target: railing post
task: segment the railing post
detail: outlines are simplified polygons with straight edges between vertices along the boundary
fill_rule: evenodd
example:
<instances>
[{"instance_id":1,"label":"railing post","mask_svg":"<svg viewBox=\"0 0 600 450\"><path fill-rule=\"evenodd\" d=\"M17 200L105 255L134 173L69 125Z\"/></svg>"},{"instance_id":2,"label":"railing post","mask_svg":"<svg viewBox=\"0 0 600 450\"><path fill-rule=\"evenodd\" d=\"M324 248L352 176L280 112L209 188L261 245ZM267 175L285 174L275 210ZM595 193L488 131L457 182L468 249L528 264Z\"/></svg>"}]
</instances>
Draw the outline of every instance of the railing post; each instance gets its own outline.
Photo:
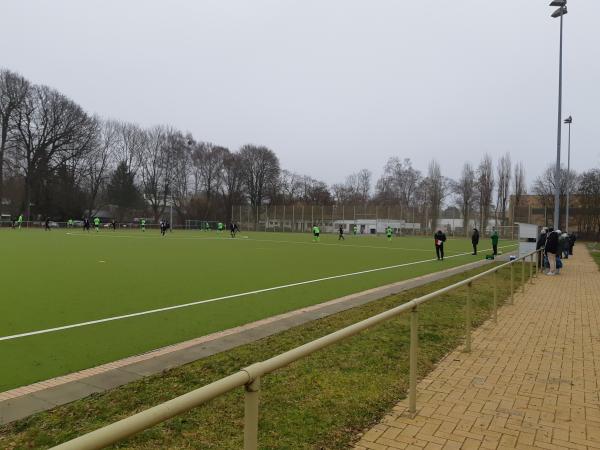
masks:
<instances>
[{"instance_id":1,"label":"railing post","mask_svg":"<svg viewBox=\"0 0 600 450\"><path fill-rule=\"evenodd\" d=\"M497 275L497 271L494 271L493 274L493 318L495 323L497 323Z\"/></svg>"},{"instance_id":2,"label":"railing post","mask_svg":"<svg viewBox=\"0 0 600 450\"><path fill-rule=\"evenodd\" d=\"M522 261L521 268L521 280L522 284L521 289L524 294L525 290L525 257L523 257L521 261Z\"/></svg>"},{"instance_id":3,"label":"railing post","mask_svg":"<svg viewBox=\"0 0 600 450\"><path fill-rule=\"evenodd\" d=\"M409 395L409 411L412 415L416 413L417 380L418 338L418 311L416 306L411 309L410 348L410 366Z\"/></svg>"},{"instance_id":4,"label":"railing post","mask_svg":"<svg viewBox=\"0 0 600 450\"><path fill-rule=\"evenodd\" d=\"M536 251L535 256L535 268L534 272L535 274L535 278L537 278L539 274L539 267L540 255L540 251Z\"/></svg>"},{"instance_id":5,"label":"railing post","mask_svg":"<svg viewBox=\"0 0 600 450\"><path fill-rule=\"evenodd\" d=\"M510 303L511 305L514 304L514 262L511 262L510 265L510 286L511 290Z\"/></svg>"},{"instance_id":6,"label":"railing post","mask_svg":"<svg viewBox=\"0 0 600 450\"><path fill-rule=\"evenodd\" d=\"M465 332L466 336L465 337L465 352L471 353L471 308L472 286L472 282L468 283L466 308L466 312L465 317L466 315Z\"/></svg>"},{"instance_id":7,"label":"railing post","mask_svg":"<svg viewBox=\"0 0 600 450\"><path fill-rule=\"evenodd\" d=\"M257 450L258 446L258 428L259 406L260 382L260 377L258 377L245 386L245 404L244 427L244 450Z\"/></svg>"},{"instance_id":8,"label":"railing post","mask_svg":"<svg viewBox=\"0 0 600 450\"><path fill-rule=\"evenodd\" d=\"M534 254L531 254L529 272L529 280L530 284L533 284L533 270Z\"/></svg>"}]
</instances>

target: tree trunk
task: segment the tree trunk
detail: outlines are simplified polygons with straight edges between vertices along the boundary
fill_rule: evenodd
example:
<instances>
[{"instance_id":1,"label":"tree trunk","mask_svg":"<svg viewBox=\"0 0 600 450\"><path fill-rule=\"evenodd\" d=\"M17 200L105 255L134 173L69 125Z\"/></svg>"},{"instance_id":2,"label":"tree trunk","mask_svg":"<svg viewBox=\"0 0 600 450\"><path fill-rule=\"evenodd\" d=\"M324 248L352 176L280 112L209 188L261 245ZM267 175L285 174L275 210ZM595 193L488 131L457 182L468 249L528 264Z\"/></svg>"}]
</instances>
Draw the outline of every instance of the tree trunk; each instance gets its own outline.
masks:
<instances>
[{"instance_id":1,"label":"tree trunk","mask_svg":"<svg viewBox=\"0 0 600 450\"><path fill-rule=\"evenodd\" d=\"M29 174L28 173L25 177L25 193L24 197L25 203L22 208L26 213L26 220L30 222L30 217L31 213L30 209L31 197L31 182Z\"/></svg>"},{"instance_id":2,"label":"tree trunk","mask_svg":"<svg viewBox=\"0 0 600 450\"><path fill-rule=\"evenodd\" d=\"M1 218L3 203L3 184L4 180L3 178L4 156L4 139L2 139L2 143L0 145L0 218Z\"/></svg>"},{"instance_id":3,"label":"tree trunk","mask_svg":"<svg viewBox=\"0 0 600 450\"><path fill-rule=\"evenodd\" d=\"M8 124L5 120L2 126L2 133L0 137L0 215L1 217L3 204L2 205L3 195L3 185L4 181L3 174L4 162L5 146L7 139L8 128Z\"/></svg>"}]
</instances>

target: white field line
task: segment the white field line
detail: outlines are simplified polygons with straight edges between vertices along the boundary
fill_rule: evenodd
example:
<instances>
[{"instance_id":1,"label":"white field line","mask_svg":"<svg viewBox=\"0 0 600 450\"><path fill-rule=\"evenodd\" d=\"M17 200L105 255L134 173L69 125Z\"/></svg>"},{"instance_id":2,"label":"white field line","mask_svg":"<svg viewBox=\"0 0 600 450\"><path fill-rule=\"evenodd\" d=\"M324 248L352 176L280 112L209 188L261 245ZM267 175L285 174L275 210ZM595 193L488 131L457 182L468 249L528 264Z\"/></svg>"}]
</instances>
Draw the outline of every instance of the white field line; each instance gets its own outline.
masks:
<instances>
[{"instance_id":1,"label":"white field line","mask_svg":"<svg viewBox=\"0 0 600 450\"><path fill-rule=\"evenodd\" d=\"M387 270L436 261L436 258L412 262L355 272L325 277L266 288L240 293L217 297L209 299L180 304L144 311L83 322L56 327L0 337L0 341L5 341L37 335L50 333L119 320L184 308L209 303L237 298L294 287L303 285L319 283L325 281L349 277ZM470 254L471 253L462 253L445 258L453 258ZM499 248L513 247L517 244L500 247ZM488 251L488 249L481 251Z\"/></svg>"},{"instance_id":2,"label":"white field line","mask_svg":"<svg viewBox=\"0 0 600 450\"><path fill-rule=\"evenodd\" d=\"M309 242L267 239L261 239L251 238L245 235L240 238L230 238L228 234L221 237L192 237L188 236L184 237L169 237L169 239L176 240L214 240L232 242L245 242L249 241L256 242L286 243L300 245L309 245L315 248L322 246L330 246L350 248L363 248L387 250L425 252L431 253L430 249L411 248L370 245L365 245L345 244L318 242L320 243ZM121 234L108 232L106 233L96 233L90 232L89 235L106 237L132 239L165 239L165 237L152 235L141 235ZM77 236L85 236L89 233L77 232L67 232L66 235ZM462 255L462 253L449 252L448 255ZM307 234L307 236L312 237L312 235Z\"/></svg>"}]
</instances>

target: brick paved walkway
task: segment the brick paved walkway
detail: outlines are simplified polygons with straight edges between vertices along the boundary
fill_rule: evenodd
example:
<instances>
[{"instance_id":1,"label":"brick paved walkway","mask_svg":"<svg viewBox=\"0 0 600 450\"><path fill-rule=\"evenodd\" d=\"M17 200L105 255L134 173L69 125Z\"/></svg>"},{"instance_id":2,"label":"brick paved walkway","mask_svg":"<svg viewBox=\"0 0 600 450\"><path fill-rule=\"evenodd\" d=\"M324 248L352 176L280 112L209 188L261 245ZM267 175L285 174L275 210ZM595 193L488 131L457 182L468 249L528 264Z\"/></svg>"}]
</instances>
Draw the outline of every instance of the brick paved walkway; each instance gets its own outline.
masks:
<instances>
[{"instance_id":1,"label":"brick paved walkway","mask_svg":"<svg viewBox=\"0 0 600 450\"><path fill-rule=\"evenodd\" d=\"M515 296L515 306L505 306L500 311L498 324L487 323L473 333L473 352L467 355L459 349L451 353L419 384L416 417L412 418L407 414L408 401L399 402L384 419L365 434L357 445L357 449L449 448L600 449L600 273L590 255L579 244L574 258L568 260L560 276L550 277L542 275L523 295Z\"/></svg>"}]
</instances>

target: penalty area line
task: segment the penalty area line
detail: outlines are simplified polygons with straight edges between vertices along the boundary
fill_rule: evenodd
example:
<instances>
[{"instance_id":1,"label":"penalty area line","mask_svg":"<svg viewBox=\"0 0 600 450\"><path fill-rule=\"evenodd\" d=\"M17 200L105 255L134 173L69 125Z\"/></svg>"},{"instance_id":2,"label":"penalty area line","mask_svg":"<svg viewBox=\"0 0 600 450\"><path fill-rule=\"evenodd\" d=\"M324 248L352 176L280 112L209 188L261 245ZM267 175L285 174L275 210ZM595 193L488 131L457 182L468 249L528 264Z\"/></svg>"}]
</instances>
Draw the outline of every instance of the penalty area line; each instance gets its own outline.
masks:
<instances>
[{"instance_id":1,"label":"penalty area line","mask_svg":"<svg viewBox=\"0 0 600 450\"><path fill-rule=\"evenodd\" d=\"M406 263L342 274L308 280L245 292L196 301L154 309L88 321L39 330L0 337L0 341L6 341L38 335L51 333L109 322L153 314L205 304L232 299L284 289L326 281L356 276L410 266L436 261L436 258ZM446 259L469 255L469 252L459 254L446 257ZM515 244L499 248L515 247ZM486 249L482 251L487 251L491 249Z\"/></svg>"}]
</instances>

